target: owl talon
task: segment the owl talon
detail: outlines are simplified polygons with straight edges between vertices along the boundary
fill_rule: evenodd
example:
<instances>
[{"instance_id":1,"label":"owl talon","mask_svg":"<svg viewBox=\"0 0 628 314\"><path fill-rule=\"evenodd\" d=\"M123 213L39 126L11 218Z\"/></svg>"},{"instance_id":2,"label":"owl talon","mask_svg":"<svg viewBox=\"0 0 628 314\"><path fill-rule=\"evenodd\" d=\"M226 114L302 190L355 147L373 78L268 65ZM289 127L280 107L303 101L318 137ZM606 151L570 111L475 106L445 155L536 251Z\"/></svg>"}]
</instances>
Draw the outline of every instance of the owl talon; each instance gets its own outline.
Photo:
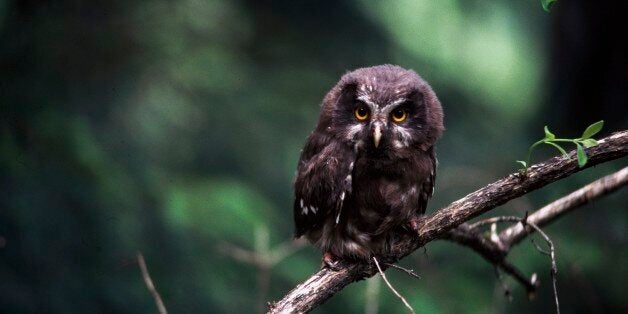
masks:
<instances>
[{"instance_id":1,"label":"owl talon","mask_svg":"<svg viewBox=\"0 0 628 314\"><path fill-rule=\"evenodd\" d=\"M420 224L425 218L424 216L416 216L411 218L410 218L408 222L408 226L410 230L411 231L416 234L417 233L419 232L419 228Z\"/></svg>"},{"instance_id":2,"label":"owl talon","mask_svg":"<svg viewBox=\"0 0 628 314\"><path fill-rule=\"evenodd\" d=\"M323 268L327 267L332 270L336 271L340 269L339 266L339 262L333 254L329 252L325 252L322 258L322 263L321 268Z\"/></svg>"}]
</instances>

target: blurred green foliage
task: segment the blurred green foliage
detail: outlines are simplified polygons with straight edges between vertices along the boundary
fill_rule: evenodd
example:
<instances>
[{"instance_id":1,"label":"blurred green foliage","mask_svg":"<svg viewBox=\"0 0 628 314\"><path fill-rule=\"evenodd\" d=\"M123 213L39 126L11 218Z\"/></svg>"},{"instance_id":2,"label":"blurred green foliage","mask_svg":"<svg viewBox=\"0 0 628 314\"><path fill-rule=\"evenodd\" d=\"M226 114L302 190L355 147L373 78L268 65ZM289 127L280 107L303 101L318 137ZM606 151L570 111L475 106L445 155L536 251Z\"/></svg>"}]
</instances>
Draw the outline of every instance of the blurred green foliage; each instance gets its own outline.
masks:
<instances>
[{"instance_id":1,"label":"blurred green foliage","mask_svg":"<svg viewBox=\"0 0 628 314\"><path fill-rule=\"evenodd\" d=\"M253 251L257 229L267 228L271 247L290 240L292 228L292 180L300 148L316 122L322 96L347 69L390 62L414 69L432 84L445 107L447 131L438 145L439 179L430 212L514 170L512 161L524 153L548 118L544 112L552 83L546 80L550 16L534 1L490 1L312 2L151 0L147 1L42 2L0 1L0 105L2 116L0 128L0 309L4 312L154 312L154 305L133 258L141 250L166 305L173 312L253 312L257 307L258 269L221 253L220 243L230 243ZM546 312L553 308L548 260L526 244L512 251L512 260L528 274L539 272L542 284L537 300L528 303L521 288L507 278L515 299L508 303L490 265L472 252L448 243L434 242L401 263L421 273L421 282L392 272L390 278L418 312ZM626 246L626 192L621 192L580 210L546 229L557 245L560 296L564 312L609 312L626 310L623 283L628 275ZM620 161L597 167L502 206L496 213L523 214L623 165ZM272 268L268 300L277 299L319 267L319 253L308 246ZM320 308L320 312L364 312L366 283L353 284ZM381 312L402 312L404 306L383 287L378 299ZM566 122L559 133L576 136L585 126ZM592 107L589 122L600 118ZM619 128L610 124L602 135Z\"/></svg>"}]
</instances>

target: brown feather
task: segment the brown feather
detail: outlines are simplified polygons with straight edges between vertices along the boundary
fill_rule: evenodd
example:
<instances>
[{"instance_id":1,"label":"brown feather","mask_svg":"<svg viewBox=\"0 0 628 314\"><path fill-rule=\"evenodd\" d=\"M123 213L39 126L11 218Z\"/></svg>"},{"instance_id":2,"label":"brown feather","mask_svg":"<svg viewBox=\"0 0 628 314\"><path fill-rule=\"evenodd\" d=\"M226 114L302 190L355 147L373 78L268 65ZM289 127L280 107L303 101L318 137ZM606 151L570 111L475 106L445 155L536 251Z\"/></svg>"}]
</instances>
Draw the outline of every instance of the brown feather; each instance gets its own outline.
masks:
<instances>
[{"instance_id":1,"label":"brown feather","mask_svg":"<svg viewBox=\"0 0 628 314\"><path fill-rule=\"evenodd\" d=\"M414 72L391 64L354 70L344 75L325 97L323 103L317 127L307 140L299 161L295 183L295 200L294 204L295 236L305 235L315 246L340 258L366 260L374 254L385 254L390 248L390 243L397 232L401 232L411 218L424 213L435 183L436 160L433 145L443 132L443 115L441 105L431 87ZM358 121L353 113L357 106L369 107L370 115L367 121ZM390 118L391 111L396 109L403 110L408 114L406 120L394 123ZM373 135L375 126L381 129L382 139L376 146Z\"/></svg>"}]
</instances>

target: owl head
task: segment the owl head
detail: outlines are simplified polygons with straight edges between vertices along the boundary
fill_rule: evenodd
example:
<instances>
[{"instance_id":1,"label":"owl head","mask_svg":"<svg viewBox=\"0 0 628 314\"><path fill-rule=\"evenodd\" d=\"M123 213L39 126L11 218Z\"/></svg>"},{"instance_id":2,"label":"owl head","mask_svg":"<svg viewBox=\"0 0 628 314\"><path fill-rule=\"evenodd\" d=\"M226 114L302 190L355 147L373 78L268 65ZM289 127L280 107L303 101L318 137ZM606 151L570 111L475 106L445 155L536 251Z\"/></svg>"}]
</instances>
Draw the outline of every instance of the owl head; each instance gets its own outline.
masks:
<instances>
[{"instance_id":1,"label":"owl head","mask_svg":"<svg viewBox=\"0 0 628 314\"><path fill-rule=\"evenodd\" d=\"M318 128L330 136L353 145L357 151L376 152L403 151L419 149L425 151L430 149L443 132L443 112L439 101L429 84L413 71L393 65L380 65L355 70L344 75L326 96L323 102Z\"/></svg>"}]
</instances>

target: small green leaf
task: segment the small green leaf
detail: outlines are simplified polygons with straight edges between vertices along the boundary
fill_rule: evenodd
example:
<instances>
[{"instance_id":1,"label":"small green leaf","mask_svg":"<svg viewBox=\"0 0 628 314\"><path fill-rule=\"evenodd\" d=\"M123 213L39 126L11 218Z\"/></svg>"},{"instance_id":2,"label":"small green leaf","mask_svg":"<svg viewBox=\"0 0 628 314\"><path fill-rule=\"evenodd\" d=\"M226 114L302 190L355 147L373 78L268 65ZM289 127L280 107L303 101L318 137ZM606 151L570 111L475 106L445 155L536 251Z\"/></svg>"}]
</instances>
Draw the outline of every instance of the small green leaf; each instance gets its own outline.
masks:
<instances>
[{"instance_id":1,"label":"small green leaf","mask_svg":"<svg viewBox=\"0 0 628 314\"><path fill-rule=\"evenodd\" d=\"M547 140L551 140L555 139L555 135L549 131L548 127L546 125L544 128L545 135L545 139Z\"/></svg>"},{"instance_id":2,"label":"small green leaf","mask_svg":"<svg viewBox=\"0 0 628 314\"><path fill-rule=\"evenodd\" d=\"M579 167L582 167L587 163L588 159L588 158L582 146L578 143L576 143L577 147L577 158Z\"/></svg>"},{"instance_id":3,"label":"small green leaf","mask_svg":"<svg viewBox=\"0 0 628 314\"><path fill-rule=\"evenodd\" d=\"M556 1L557 0L541 0L541 3L543 8L546 12L550 12L550 10L553 5Z\"/></svg>"},{"instance_id":4,"label":"small green leaf","mask_svg":"<svg viewBox=\"0 0 628 314\"><path fill-rule=\"evenodd\" d=\"M587 139L598 133L602 128L604 124L604 121L602 120L597 122L596 122L587 127L585 131L583 133L581 139Z\"/></svg>"},{"instance_id":5,"label":"small green leaf","mask_svg":"<svg viewBox=\"0 0 628 314\"><path fill-rule=\"evenodd\" d=\"M559 145L553 142L546 142L544 143L550 145L554 147L558 150L559 150L563 157L565 157L567 156L567 152Z\"/></svg>"},{"instance_id":6,"label":"small green leaf","mask_svg":"<svg viewBox=\"0 0 628 314\"><path fill-rule=\"evenodd\" d=\"M587 148L595 146L599 144L597 140L590 138L582 141L581 142L584 146L585 147Z\"/></svg>"},{"instance_id":7,"label":"small green leaf","mask_svg":"<svg viewBox=\"0 0 628 314\"><path fill-rule=\"evenodd\" d=\"M521 166L522 164L524 168L527 168L527 163L525 161L517 160L516 162L521 164Z\"/></svg>"}]
</instances>

